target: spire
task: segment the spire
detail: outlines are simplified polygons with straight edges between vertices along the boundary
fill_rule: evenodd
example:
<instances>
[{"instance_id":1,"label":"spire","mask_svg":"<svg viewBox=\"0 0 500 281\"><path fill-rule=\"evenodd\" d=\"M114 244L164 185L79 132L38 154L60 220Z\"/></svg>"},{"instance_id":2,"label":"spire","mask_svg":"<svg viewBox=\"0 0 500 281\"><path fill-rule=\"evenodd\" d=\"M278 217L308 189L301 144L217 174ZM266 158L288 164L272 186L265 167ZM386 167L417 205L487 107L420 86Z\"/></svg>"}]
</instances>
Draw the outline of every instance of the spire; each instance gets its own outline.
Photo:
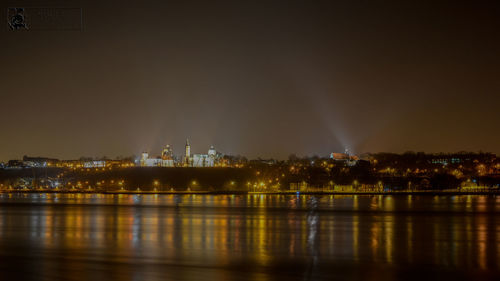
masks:
<instances>
[{"instance_id":1,"label":"spire","mask_svg":"<svg viewBox=\"0 0 500 281\"><path fill-rule=\"evenodd\" d=\"M190 153L190 149L189 140L187 139L186 138L185 154L185 165L188 165L189 166L191 161L190 156L191 158Z\"/></svg>"}]
</instances>

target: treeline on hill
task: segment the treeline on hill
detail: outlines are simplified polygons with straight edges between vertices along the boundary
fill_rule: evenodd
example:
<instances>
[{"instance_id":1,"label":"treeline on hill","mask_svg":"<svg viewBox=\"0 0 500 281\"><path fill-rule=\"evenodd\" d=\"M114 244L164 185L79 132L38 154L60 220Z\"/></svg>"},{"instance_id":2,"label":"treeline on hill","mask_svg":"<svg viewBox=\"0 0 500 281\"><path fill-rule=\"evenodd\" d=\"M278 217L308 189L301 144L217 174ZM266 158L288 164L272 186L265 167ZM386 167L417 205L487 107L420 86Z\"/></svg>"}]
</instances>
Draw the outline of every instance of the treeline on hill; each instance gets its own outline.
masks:
<instances>
[{"instance_id":1,"label":"treeline on hill","mask_svg":"<svg viewBox=\"0 0 500 281\"><path fill-rule=\"evenodd\" d=\"M252 177L250 169L222 168L190 168L172 167L168 168L154 167L135 167L137 168L119 169L114 169L110 171L100 172L76 172L68 173L66 177L73 179L74 182L95 182L104 181L103 186L109 189L118 189L122 187L127 190L134 190L138 188L147 191L155 189L162 191L167 191L171 189L180 190L187 190L188 188L193 191L200 190L207 190L211 191L222 190L238 190L244 188L241 183L248 182Z\"/></svg>"},{"instance_id":2,"label":"treeline on hill","mask_svg":"<svg viewBox=\"0 0 500 281\"><path fill-rule=\"evenodd\" d=\"M459 188L463 180L446 173L435 173L420 175L390 175L377 173L368 161L359 161L356 165L352 166L337 165L332 167L299 165L295 166L284 163L278 163L274 165L262 164L255 164L250 167L242 168L164 168L154 167L116 168L96 171L92 169L73 170L58 168L32 168L9 170L0 170L0 185L18 187L23 185L29 188L48 186L53 187L55 182L62 188L73 187L84 189L89 187L104 190L135 190L139 188L146 191L155 189L159 191L177 190L236 191L241 191L257 189L276 190L288 190L292 184L305 182L310 187L326 188L336 185L374 186L382 184L385 189L395 190L402 189L434 190ZM498 186L499 178L485 176L473 178L478 185Z\"/></svg>"},{"instance_id":3,"label":"treeline on hill","mask_svg":"<svg viewBox=\"0 0 500 281\"><path fill-rule=\"evenodd\" d=\"M395 190L411 189L428 190L433 190L452 189L459 188L462 181L454 176L449 174L442 173L423 176L390 176L374 173L370 166L357 165L349 168L333 168L329 171L316 167L310 167L299 173L287 177L287 184L291 183L305 181L311 186L320 187L326 187L332 185L352 185L356 182L360 186L364 185L373 186L380 184L386 189ZM480 177L481 183L498 183L498 180L486 177Z\"/></svg>"}]
</instances>

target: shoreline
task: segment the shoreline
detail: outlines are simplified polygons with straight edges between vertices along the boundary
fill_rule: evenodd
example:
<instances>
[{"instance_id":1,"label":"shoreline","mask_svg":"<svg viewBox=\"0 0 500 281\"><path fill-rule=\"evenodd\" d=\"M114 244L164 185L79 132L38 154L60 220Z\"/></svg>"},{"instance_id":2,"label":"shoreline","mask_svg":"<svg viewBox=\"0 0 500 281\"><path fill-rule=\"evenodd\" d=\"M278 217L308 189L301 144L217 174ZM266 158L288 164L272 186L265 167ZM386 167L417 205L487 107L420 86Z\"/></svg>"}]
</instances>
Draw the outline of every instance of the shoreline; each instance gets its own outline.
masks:
<instances>
[{"instance_id":1,"label":"shoreline","mask_svg":"<svg viewBox=\"0 0 500 281\"><path fill-rule=\"evenodd\" d=\"M300 192L294 191L252 192L254 191L126 191L122 190L110 191L80 190L78 191L64 190L0 190L0 193L5 194L20 194L43 193L66 194L103 194L118 195L122 194L129 195L370 195L374 196L387 195L415 195L438 196L474 195L500 195L500 190L463 191L453 190L446 191L446 190L439 191L435 190L425 191L394 191L376 192L372 191L362 192L323 191L304 191Z\"/></svg>"}]
</instances>

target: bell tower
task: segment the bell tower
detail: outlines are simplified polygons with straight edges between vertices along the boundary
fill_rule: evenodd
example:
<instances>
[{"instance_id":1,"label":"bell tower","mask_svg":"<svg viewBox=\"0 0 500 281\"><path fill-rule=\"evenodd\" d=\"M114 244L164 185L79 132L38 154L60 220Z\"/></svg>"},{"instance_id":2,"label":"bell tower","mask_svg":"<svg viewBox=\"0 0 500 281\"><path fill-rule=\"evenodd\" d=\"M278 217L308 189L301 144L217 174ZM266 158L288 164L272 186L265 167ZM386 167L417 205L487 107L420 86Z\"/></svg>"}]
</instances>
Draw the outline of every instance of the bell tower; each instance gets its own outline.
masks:
<instances>
[{"instance_id":1,"label":"bell tower","mask_svg":"<svg viewBox=\"0 0 500 281\"><path fill-rule=\"evenodd\" d=\"M190 163L190 146L189 141L190 140L186 139L185 152L185 164L189 165Z\"/></svg>"}]
</instances>

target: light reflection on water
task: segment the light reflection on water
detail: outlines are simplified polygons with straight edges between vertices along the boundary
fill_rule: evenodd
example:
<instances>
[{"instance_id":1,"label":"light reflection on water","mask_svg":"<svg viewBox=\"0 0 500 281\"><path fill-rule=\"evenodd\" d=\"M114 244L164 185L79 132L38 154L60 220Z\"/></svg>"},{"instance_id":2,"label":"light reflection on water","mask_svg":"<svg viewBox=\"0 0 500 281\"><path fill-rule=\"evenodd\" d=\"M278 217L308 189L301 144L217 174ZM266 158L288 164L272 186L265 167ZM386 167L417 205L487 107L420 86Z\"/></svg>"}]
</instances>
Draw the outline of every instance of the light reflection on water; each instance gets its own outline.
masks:
<instances>
[{"instance_id":1,"label":"light reflection on water","mask_svg":"<svg viewBox=\"0 0 500 281\"><path fill-rule=\"evenodd\" d=\"M92 194L0 194L0 268L7 279L56 280L196 280L204 279L229 280L367 280L399 280L404 273L406 279L438 278L471 279L498 279L500 270L500 198L492 196L359 196L209 195L114 195Z\"/></svg>"}]
</instances>

